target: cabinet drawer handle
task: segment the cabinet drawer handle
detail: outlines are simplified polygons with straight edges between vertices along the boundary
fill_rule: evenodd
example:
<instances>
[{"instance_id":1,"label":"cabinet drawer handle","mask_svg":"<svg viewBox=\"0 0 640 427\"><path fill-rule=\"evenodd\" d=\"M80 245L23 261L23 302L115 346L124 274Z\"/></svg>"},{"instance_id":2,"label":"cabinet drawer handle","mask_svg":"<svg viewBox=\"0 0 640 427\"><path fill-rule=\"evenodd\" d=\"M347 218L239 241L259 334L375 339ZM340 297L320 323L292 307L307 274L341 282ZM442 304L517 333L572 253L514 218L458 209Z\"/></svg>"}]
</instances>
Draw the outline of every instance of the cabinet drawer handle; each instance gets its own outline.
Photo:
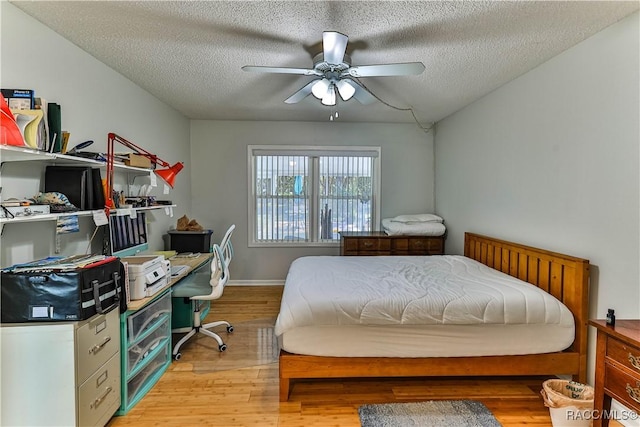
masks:
<instances>
[{"instance_id":1,"label":"cabinet drawer handle","mask_svg":"<svg viewBox=\"0 0 640 427\"><path fill-rule=\"evenodd\" d=\"M111 337L109 336L107 336L101 344L94 345L93 347L89 349L89 353L92 354L94 354L101 350L107 343L111 341Z\"/></svg>"},{"instance_id":2,"label":"cabinet drawer handle","mask_svg":"<svg viewBox=\"0 0 640 427\"><path fill-rule=\"evenodd\" d=\"M363 246L368 247L372 247L373 245L373 243L369 241L364 241L363 244Z\"/></svg>"},{"instance_id":3,"label":"cabinet drawer handle","mask_svg":"<svg viewBox=\"0 0 640 427\"><path fill-rule=\"evenodd\" d=\"M635 402L640 403L640 382L636 382L636 388L631 387L631 385L627 383L626 386L626 391L631 399L633 399Z\"/></svg>"},{"instance_id":4,"label":"cabinet drawer handle","mask_svg":"<svg viewBox=\"0 0 640 427\"><path fill-rule=\"evenodd\" d=\"M636 368L638 370L640 370L640 358L635 356L631 353L628 354L628 359L632 366Z\"/></svg>"},{"instance_id":5,"label":"cabinet drawer handle","mask_svg":"<svg viewBox=\"0 0 640 427\"><path fill-rule=\"evenodd\" d=\"M103 395L96 399L90 404L90 408L93 409L97 408L105 399L109 393L113 390L111 386L108 386L105 391Z\"/></svg>"}]
</instances>

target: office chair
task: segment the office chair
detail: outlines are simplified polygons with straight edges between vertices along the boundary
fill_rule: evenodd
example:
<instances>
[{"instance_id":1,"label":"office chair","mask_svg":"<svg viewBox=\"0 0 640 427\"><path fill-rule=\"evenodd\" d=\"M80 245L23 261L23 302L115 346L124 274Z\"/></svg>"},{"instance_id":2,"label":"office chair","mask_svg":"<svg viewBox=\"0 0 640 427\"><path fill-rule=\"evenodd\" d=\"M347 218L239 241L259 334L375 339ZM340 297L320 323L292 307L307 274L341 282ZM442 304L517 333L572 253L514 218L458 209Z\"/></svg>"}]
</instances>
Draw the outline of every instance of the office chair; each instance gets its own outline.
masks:
<instances>
[{"instance_id":1,"label":"office chair","mask_svg":"<svg viewBox=\"0 0 640 427\"><path fill-rule=\"evenodd\" d=\"M228 229L225 234L222 240L221 239L220 247L224 256L224 261L228 269L230 264L232 257L233 259L234 253L233 246L231 242L231 237L235 228L235 224L232 224Z\"/></svg>"},{"instance_id":2,"label":"office chair","mask_svg":"<svg viewBox=\"0 0 640 427\"><path fill-rule=\"evenodd\" d=\"M226 324L227 333L233 332L233 326L229 323L225 321L221 321L211 322L203 325L201 324L200 301L213 300L220 298L223 293L224 288L229 278L228 269L224 261L224 255L219 245L213 244L213 255L210 264L210 269L202 269L205 271L195 273L185 278L178 284L172 288L172 297L177 297L190 298L193 310L193 325L189 327L173 329L171 333L181 333L188 332L174 346L172 354L175 360L179 360L181 356L180 347L198 332L217 340L219 351L224 352L227 347L219 335L209 330L211 328Z\"/></svg>"}]
</instances>

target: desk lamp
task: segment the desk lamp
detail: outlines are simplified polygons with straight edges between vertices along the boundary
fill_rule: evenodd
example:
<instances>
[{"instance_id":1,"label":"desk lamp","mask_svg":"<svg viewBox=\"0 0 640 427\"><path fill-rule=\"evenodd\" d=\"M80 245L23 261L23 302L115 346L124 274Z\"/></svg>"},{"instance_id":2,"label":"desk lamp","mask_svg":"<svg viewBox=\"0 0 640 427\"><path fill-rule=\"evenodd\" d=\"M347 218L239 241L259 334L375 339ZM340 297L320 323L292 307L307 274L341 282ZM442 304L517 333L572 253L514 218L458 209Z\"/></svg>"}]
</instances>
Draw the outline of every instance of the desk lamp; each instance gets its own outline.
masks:
<instances>
[{"instance_id":1,"label":"desk lamp","mask_svg":"<svg viewBox=\"0 0 640 427\"><path fill-rule=\"evenodd\" d=\"M168 185L173 189L176 175L183 169L184 165L182 162L178 162L173 165L161 159L156 155L149 152L127 140L114 133L108 133L107 161L107 169L105 203L107 209L115 208L115 204L113 200L113 186L114 164L114 144L117 142L135 151L135 153L146 157L155 165L159 165L167 169L154 170L154 173L164 181Z\"/></svg>"}]
</instances>

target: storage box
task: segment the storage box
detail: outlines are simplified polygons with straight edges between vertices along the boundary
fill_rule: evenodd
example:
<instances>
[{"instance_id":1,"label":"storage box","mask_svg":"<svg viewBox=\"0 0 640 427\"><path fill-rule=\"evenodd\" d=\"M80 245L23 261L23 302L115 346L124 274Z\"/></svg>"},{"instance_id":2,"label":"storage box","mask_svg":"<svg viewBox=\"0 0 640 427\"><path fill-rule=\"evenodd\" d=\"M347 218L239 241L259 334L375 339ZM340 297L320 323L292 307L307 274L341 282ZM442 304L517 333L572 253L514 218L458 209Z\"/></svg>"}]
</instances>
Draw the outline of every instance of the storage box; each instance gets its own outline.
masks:
<instances>
[{"instance_id":1,"label":"storage box","mask_svg":"<svg viewBox=\"0 0 640 427\"><path fill-rule=\"evenodd\" d=\"M24 217L36 215L49 214L50 212L50 205L31 205L27 206L6 206L5 208L11 215L5 213L3 209L0 213L0 217L11 217L13 214L13 217Z\"/></svg>"},{"instance_id":2,"label":"storage box","mask_svg":"<svg viewBox=\"0 0 640 427\"><path fill-rule=\"evenodd\" d=\"M105 313L119 306L123 290L121 264L116 257L94 266L89 266L67 271L54 271L15 272L1 271L1 322L14 323L34 321L74 321L87 319L97 314Z\"/></svg>"},{"instance_id":3,"label":"storage box","mask_svg":"<svg viewBox=\"0 0 640 427\"><path fill-rule=\"evenodd\" d=\"M124 155L123 156L125 165L136 167L145 168L149 169L152 167L152 163L150 159L146 156L133 153L129 153Z\"/></svg>"},{"instance_id":4,"label":"storage box","mask_svg":"<svg viewBox=\"0 0 640 427\"><path fill-rule=\"evenodd\" d=\"M185 231L169 230L170 242L170 249L177 251L179 253L189 252L200 253L205 253L212 252L212 245L211 238L214 230L190 231Z\"/></svg>"}]
</instances>

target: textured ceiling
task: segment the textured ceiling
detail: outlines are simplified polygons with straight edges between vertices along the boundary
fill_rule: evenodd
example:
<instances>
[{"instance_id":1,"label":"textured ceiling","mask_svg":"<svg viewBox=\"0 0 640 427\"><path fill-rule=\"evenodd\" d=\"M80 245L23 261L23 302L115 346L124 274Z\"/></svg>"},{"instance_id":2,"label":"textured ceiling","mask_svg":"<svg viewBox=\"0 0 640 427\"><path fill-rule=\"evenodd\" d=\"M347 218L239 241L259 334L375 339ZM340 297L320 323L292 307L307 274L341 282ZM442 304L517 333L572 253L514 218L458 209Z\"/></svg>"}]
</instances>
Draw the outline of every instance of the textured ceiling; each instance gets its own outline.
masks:
<instances>
[{"instance_id":1,"label":"textured ceiling","mask_svg":"<svg viewBox=\"0 0 640 427\"><path fill-rule=\"evenodd\" d=\"M443 118L637 10L640 2L604 1L514 1L420 1L416 2L394 1L179 1L11 1L19 8L192 119L327 121L331 110L310 95L298 104L289 105L282 102L312 79L304 76L248 73L241 70L242 65L312 68L312 56L321 52L322 31L339 31L349 36L348 52L354 65L421 61L427 68L420 76L362 78L362 82L383 101L364 106L353 99L336 105L342 121L389 122L413 122L411 112L394 109L384 103L400 108L412 107L420 123L427 124Z\"/></svg>"}]
</instances>

